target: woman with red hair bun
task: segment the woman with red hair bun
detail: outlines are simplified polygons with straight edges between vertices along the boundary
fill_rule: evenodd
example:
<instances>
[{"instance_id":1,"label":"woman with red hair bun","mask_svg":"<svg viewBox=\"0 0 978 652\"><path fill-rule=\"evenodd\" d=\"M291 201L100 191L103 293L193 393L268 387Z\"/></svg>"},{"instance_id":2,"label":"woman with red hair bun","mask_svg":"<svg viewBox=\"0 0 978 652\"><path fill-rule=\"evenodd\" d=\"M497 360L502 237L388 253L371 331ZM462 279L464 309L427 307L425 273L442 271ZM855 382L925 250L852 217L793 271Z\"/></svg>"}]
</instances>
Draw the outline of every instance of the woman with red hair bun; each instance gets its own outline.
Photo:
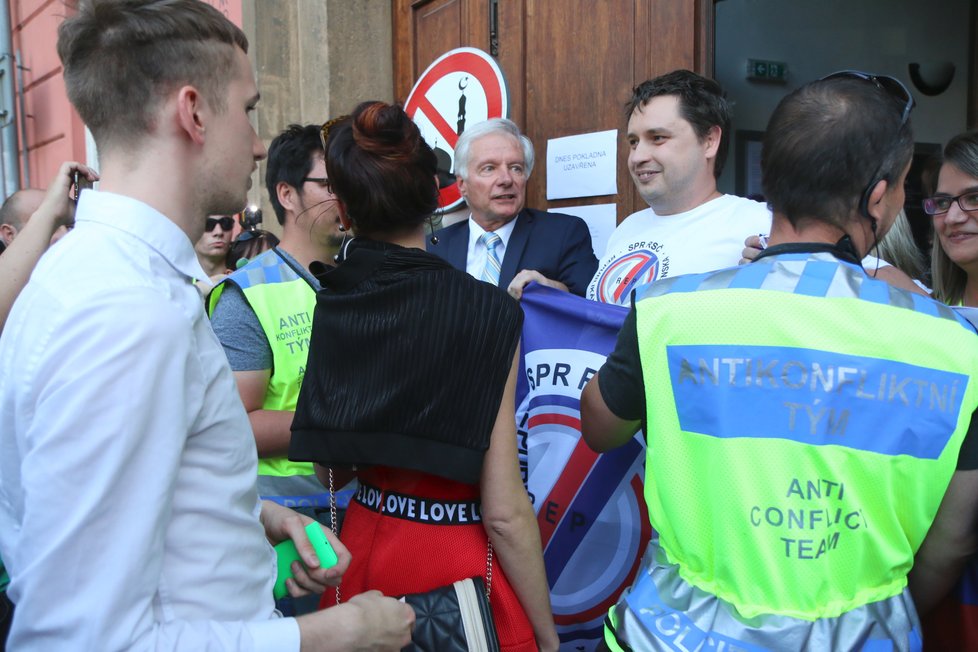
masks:
<instances>
[{"instance_id":1,"label":"woman with red hair bun","mask_svg":"<svg viewBox=\"0 0 978 652\"><path fill-rule=\"evenodd\" d=\"M501 647L507 651L557 650L558 640L553 622L537 524L518 467L514 407L522 310L504 291L461 272L425 250L425 226L438 205L436 158L411 119L397 106L370 101L359 105L349 119L323 126L329 183L337 198L342 226L355 236L344 245L338 266L314 270L323 285L314 315L307 368L294 421L290 458L318 463L338 486L354 470L361 485L345 516L341 538L354 557L341 586L346 597L375 588L388 595L424 592L472 576L491 584L490 600Z\"/></svg>"}]
</instances>

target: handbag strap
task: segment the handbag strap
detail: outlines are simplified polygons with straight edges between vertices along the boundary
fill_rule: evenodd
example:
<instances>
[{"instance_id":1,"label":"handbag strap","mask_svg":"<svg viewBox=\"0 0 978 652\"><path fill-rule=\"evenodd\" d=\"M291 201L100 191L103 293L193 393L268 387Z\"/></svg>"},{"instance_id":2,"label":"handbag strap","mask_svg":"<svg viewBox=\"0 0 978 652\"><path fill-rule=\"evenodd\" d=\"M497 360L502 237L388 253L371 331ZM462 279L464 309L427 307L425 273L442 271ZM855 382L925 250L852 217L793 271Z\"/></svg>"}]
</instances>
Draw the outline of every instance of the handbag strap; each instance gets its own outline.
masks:
<instances>
[{"instance_id":1,"label":"handbag strap","mask_svg":"<svg viewBox=\"0 0 978 652\"><path fill-rule=\"evenodd\" d=\"M486 573L485 592L487 600L491 597L492 580L493 547L491 541L487 536L487 550Z\"/></svg>"},{"instance_id":2,"label":"handbag strap","mask_svg":"<svg viewBox=\"0 0 978 652\"><path fill-rule=\"evenodd\" d=\"M328 474L330 509L330 515L331 519L330 523L332 532L338 539L337 522L337 514L336 501L334 489L334 484L333 471L332 467L328 467ZM340 585L335 586L335 596L336 606L340 605L341 600Z\"/></svg>"}]
</instances>

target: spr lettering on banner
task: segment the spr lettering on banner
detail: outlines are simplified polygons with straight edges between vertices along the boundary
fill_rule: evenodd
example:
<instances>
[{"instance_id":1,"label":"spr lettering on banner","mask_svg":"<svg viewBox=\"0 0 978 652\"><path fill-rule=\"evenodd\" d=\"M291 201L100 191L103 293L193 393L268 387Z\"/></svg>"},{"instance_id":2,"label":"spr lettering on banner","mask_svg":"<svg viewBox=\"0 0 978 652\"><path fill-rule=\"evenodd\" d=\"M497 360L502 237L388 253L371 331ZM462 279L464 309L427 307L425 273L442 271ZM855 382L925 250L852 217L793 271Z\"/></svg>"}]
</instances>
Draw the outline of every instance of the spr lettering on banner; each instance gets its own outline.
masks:
<instances>
[{"instance_id":1,"label":"spr lettering on banner","mask_svg":"<svg viewBox=\"0 0 978 652\"><path fill-rule=\"evenodd\" d=\"M307 353L310 341L312 320L308 310L288 315L279 318L278 331L275 336L277 342L285 344L291 355L303 354Z\"/></svg>"},{"instance_id":2,"label":"spr lettering on banner","mask_svg":"<svg viewBox=\"0 0 978 652\"><path fill-rule=\"evenodd\" d=\"M531 391L543 386L576 387L577 390L582 391L586 384L598 371L594 368L586 367L582 370L575 370L571 364L564 362L545 362L526 366L526 375Z\"/></svg>"},{"instance_id":3,"label":"spr lettering on banner","mask_svg":"<svg viewBox=\"0 0 978 652\"><path fill-rule=\"evenodd\" d=\"M573 388L580 392L597 372L596 368L586 365L576 365L566 362L542 362L534 364L528 364L525 369L526 375L531 391L546 387L565 388ZM549 523L556 524L563 519L566 506L551 500L541 506L543 517ZM571 532L587 525L587 519L584 513L572 511L568 514ZM531 495L531 503L535 505L535 496ZM526 414L523 422L528 421Z\"/></svg>"},{"instance_id":4,"label":"spr lettering on banner","mask_svg":"<svg viewBox=\"0 0 978 652\"><path fill-rule=\"evenodd\" d=\"M564 518L564 513L565 507L559 503L551 500L546 502L542 508L545 520L549 523L556 525ZM583 528L588 523L586 515L580 511L571 510L568 516L570 531L573 532L579 528Z\"/></svg>"},{"instance_id":5,"label":"spr lettering on banner","mask_svg":"<svg viewBox=\"0 0 978 652\"><path fill-rule=\"evenodd\" d=\"M597 373L597 365L591 357L584 359L558 354L554 354L544 357L525 361L524 369L530 392L561 395L572 398L575 404L588 381ZM537 497L531 491L531 501L540 519L555 526L564 522L572 532L581 531L586 533L590 517L584 512L572 509L568 502L542 498L537 505ZM518 431L528 438L530 427L529 415L532 413L528 410ZM560 414L569 419L579 418L579 413L573 408L568 407L566 412ZM559 412L559 406L552 407Z\"/></svg>"},{"instance_id":6,"label":"spr lettering on banner","mask_svg":"<svg viewBox=\"0 0 978 652\"><path fill-rule=\"evenodd\" d=\"M792 478L785 493L785 503L778 505L753 505L749 511L749 521L754 528L774 531L783 547L785 557L802 560L818 559L839 547L843 533L851 533L869 527L861 509L846 506L846 489L844 483L826 479L807 479Z\"/></svg>"}]
</instances>

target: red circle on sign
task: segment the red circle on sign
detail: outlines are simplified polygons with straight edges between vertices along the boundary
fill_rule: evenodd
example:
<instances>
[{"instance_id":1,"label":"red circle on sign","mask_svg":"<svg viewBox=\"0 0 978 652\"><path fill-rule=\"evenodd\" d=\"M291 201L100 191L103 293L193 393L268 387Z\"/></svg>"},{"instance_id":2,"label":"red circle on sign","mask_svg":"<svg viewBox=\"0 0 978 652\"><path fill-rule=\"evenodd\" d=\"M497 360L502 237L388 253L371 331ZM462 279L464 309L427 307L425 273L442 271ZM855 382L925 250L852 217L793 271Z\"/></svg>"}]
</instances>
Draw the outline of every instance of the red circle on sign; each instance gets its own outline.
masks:
<instances>
[{"instance_id":1,"label":"red circle on sign","mask_svg":"<svg viewBox=\"0 0 978 652\"><path fill-rule=\"evenodd\" d=\"M434 61L421 76L410 93L405 104L405 111L413 120L418 111L422 111L448 145L454 150L458 137L457 132L438 111L427 96L433 85L443 78L454 73L463 72L471 76L478 82L485 94L487 107L487 118L505 117L508 112L508 97L502 72L492 58L483 51L473 48L459 48L446 53ZM453 184L439 191L439 207L443 209L453 209L463 202L457 185Z\"/></svg>"}]
</instances>

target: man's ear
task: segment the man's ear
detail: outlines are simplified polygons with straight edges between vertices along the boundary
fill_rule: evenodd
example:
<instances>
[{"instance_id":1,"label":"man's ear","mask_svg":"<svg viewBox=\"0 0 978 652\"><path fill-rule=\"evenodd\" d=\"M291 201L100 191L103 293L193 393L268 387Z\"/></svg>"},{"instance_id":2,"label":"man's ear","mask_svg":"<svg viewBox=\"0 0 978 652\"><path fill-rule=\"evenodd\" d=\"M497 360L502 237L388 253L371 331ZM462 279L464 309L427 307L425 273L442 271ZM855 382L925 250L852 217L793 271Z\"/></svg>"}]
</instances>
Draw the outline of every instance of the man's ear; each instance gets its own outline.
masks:
<instances>
[{"instance_id":1,"label":"man's ear","mask_svg":"<svg viewBox=\"0 0 978 652\"><path fill-rule=\"evenodd\" d=\"M466 199L466 182L462 177L457 175L456 184L462 197Z\"/></svg>"},{"instance_id":2,"label":"man's ear","mask_svg":"<svg viewBox=\"0 0 978 652\"><path fill-rule=\"evenodd\" d=\"M707 158L715 158L719 149L722 136L722 130L719 126L715 125L708 130L702 141L705 147L705 154Z\"/></svg>"},{"instance_id":3,"label":"man's ear","mask_svg":"<svg viewBox=\"0 0 978 652\"><path fill-rule=\"evenodd\" d=\"M881 219L885 216L886 206L884 199L891 185L884 179L880 179L874 186L869 195L867 206L867 211L870 217L879 223Z\"/></svg>"},{"instance_id":4,"label":"man's ear","mask_svg":"<svg viewBox=\"0 0 978 652\"><path fill-rule=\"evenodd\" d=\"M201 114L203 106L203 98L195 87L188 85L179 88L176 101L177 109L177 122L181 130L185 132L193 143L201 145L204 141L206 131Z\"/></svg>"},{"instance_id":5,"label":"man's ear","mask_svg":"<svg viewBox=\"0 0 978 652\"><path fill-rule=\"evenodd\" d=\"M13 226L9 224L0 224L0 237L4 242L8 244L13 241L17 234L17 229Z\"/></svg>"},{"instance_id":6,"label":"man's ear","mask_svg":"<svg viewBox=\"0 0 978 652\"><path fill-rule=\"evenodd\" d=\"M285 181L279 181L275 187L277 198L282 207L288 211L296 213L296 205L297 193L296 189Z\"/></svg>"}]
</instances>

